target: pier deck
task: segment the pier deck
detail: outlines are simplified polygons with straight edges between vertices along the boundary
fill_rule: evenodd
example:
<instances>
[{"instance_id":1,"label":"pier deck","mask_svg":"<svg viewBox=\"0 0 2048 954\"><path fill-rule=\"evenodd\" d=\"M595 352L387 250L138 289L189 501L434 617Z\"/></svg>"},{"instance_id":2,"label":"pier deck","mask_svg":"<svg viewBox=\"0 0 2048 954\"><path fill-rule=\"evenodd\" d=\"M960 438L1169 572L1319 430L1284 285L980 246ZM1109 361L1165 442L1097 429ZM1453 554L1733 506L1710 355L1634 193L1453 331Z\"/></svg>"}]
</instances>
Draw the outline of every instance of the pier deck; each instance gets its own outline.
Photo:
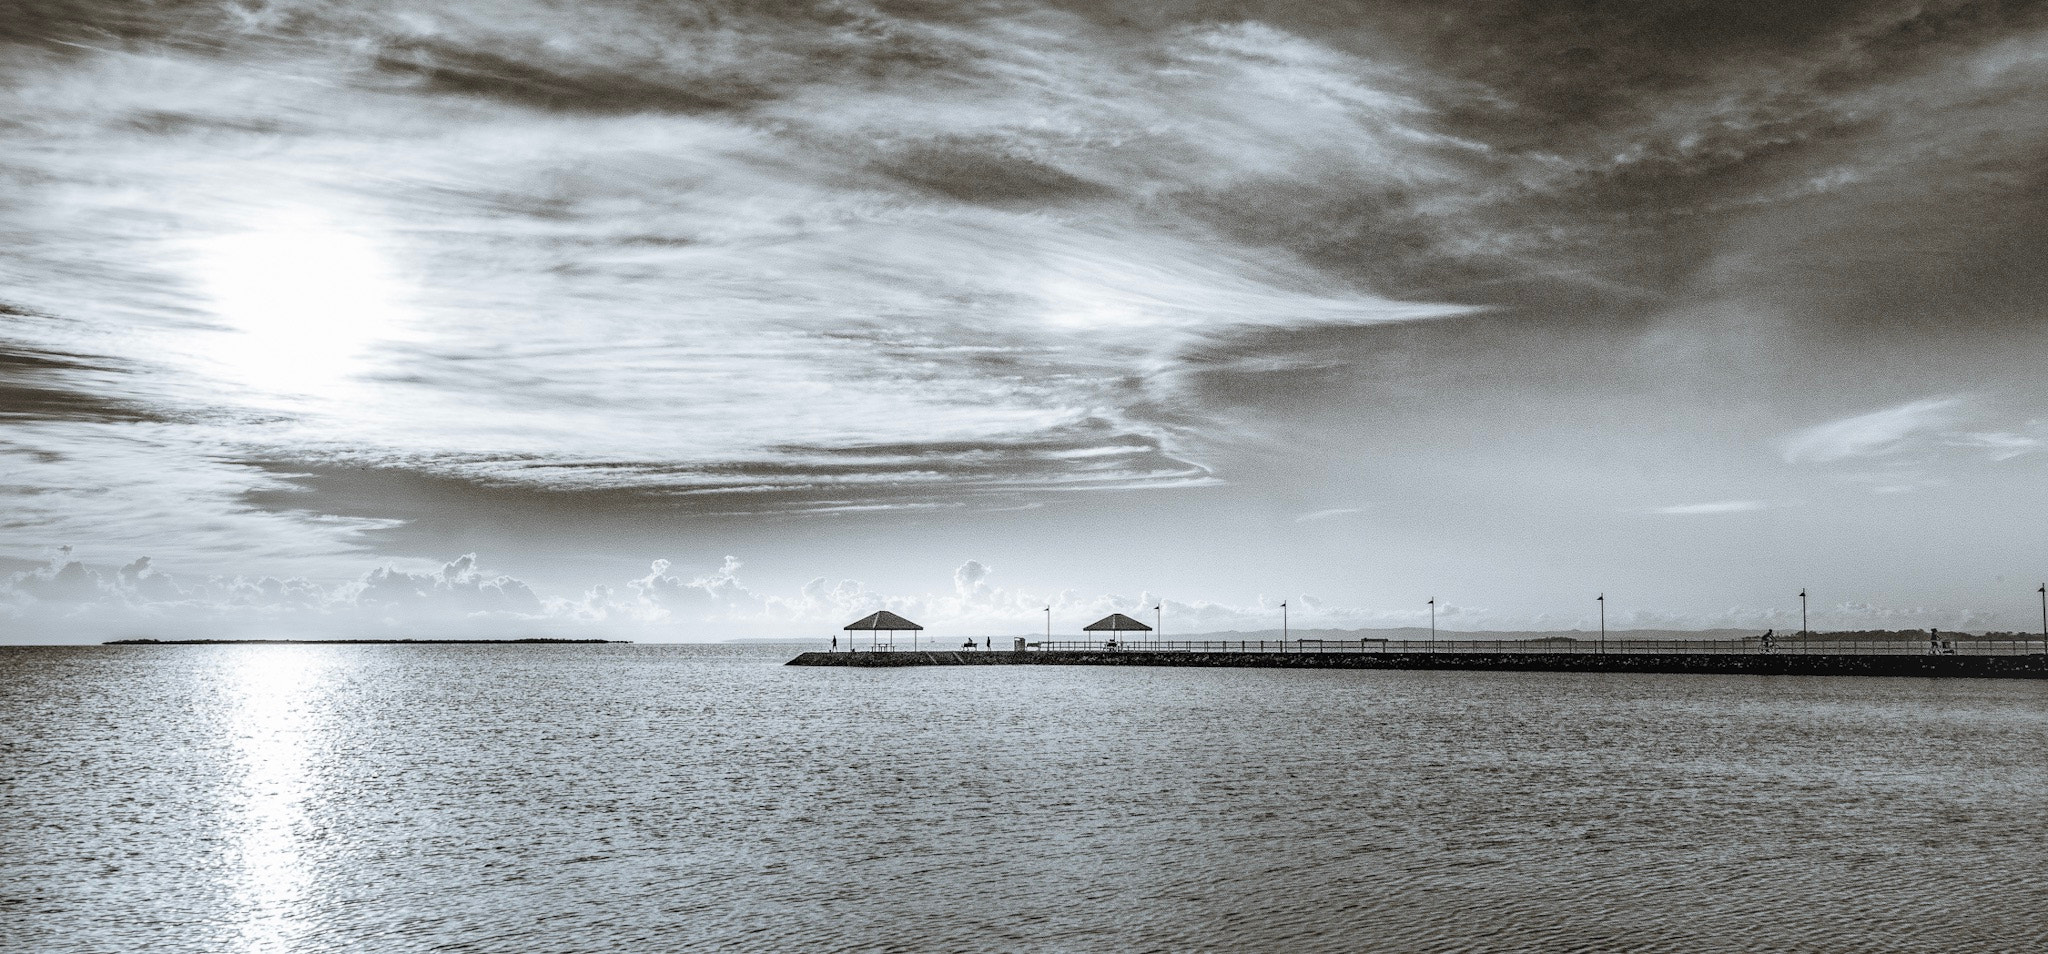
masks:
<instances>
[{"instance_id":1,"label":"pier deck","mask_svg":"<svg viewBox=\"0 0 2048 954\"><path fill-rule=\"evenodd\" d=\"M2013 655L1783 654L1707 652L1622 653L1504 652L1205 652L1074 650L950 651L804 652L789 662L791 666L865 667L1000 665L1077 665L1353 669L1536 671L1999 678L2048 678L2048 654Z\"/></svg>"}]
</instances>

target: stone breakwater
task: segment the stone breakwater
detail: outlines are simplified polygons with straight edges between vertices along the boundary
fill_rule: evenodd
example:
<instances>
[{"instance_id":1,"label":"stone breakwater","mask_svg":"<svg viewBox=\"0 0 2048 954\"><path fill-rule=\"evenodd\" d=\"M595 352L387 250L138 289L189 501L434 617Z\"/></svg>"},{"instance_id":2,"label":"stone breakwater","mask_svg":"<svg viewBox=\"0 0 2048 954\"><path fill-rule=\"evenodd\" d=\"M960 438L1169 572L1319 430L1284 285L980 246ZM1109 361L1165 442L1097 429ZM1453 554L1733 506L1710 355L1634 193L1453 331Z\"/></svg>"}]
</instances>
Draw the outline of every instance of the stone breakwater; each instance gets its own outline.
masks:
<instances>
[{"instance_id":1,"label":"stone breakwater","mask_svg":"<svg viewBox=\"0 0 2048 954\"><path fill-rule=\"evenodd\" d=\"M1335 669L1419 669L1787 675L1959 677L1972 678L2048 678L2048 655L1980 656L1940 655L1867 655L1499 653L1278 653L1051 651L920 651L912 652L806 652L788 662L794 666L882 667L983 665L1091 665Z\"/></svg>"}]
</instances>

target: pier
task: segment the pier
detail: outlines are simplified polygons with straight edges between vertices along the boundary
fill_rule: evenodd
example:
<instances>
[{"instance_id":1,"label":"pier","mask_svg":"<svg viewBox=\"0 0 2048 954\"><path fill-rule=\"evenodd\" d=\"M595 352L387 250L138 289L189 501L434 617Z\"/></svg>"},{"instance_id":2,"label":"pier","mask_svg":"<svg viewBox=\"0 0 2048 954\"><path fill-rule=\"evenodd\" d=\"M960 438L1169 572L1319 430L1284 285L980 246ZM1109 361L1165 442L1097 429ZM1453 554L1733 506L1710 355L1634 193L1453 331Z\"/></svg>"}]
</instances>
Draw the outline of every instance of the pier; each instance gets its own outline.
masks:
<instances>
[{"instance_id":1,"label":"pier","mask_svg":"<svg viewBox=\"0 0 2048 954\"><path fill-rule=\"evenodd\" d=\"M1978 639L1961 636L1928 641L1785 639L1766 647L1757 640L1607 640L1597 648L1573 639L1489 640L1211 640L1110 645L1106 642L1050 642L1006 650L805 652L788 662L793 666L883 667L996 665L1067 665L1346 669L1522 671L2009 678L2048 678L2048 641L2018 639Z\"/></svg>"}]
</instances>

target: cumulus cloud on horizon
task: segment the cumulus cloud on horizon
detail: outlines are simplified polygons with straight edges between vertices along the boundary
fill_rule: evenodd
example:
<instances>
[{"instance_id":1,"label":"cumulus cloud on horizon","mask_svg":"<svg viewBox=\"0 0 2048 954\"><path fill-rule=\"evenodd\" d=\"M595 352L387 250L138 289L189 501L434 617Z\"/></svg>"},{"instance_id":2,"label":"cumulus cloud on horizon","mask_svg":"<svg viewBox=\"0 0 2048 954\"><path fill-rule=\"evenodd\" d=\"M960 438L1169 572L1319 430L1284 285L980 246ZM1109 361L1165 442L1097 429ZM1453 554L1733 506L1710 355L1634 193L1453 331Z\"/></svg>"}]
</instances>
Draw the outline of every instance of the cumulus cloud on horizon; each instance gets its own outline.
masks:
<instances>
[{"instance_id":1,"label":"cumulus cloud on horizon","mask_svg":"<svg viewBox=\"0 0 2048 954\"><path fill-rule=\"evenodd\" d=\"M950 592L888 595L851 580L814 579L792 594L761 593L741 581L742 560L727 555L718 570L688 578L670 574L670 560L653 560L646 575L617 584L600 583L568 595L542 595L523 580L483 570L475 553L417 572L381 565L351 580L331 584L276 576L186 577L163 571L147 556L119 566L91 566L66 554L0 580L0 619L7 623L5 643L74 642L121 638L619 638L656 642L831 635L845 623L884 608L924 623L932 637L1038 633L1048 606L1054 611L1056 637L1115 611L1151 621L1153 605L1162 606L1168 638L1277 630L1280 598L1261 598L1255 605L1173 600L1150 592L1128 595L1043 592L993 585L993 568L971 559L955 569ZM1419 629L1428 625L1428 610L1388 610L1336 605L1308 593L1288 598L1295 631ZM1816 609L1814 617L1842 627L1876 628L1936 625L1980 628L1997 623L1997 613L1845 603ZM1795 618L1793 609L1731 609L1712 615L1632 610L1610 621L1642 629L1685 630L1774 626ZM1591 619L1515 616L1443 601L1435 613L1443 633L1588 629Z\"/></svg>"}]
</instances>

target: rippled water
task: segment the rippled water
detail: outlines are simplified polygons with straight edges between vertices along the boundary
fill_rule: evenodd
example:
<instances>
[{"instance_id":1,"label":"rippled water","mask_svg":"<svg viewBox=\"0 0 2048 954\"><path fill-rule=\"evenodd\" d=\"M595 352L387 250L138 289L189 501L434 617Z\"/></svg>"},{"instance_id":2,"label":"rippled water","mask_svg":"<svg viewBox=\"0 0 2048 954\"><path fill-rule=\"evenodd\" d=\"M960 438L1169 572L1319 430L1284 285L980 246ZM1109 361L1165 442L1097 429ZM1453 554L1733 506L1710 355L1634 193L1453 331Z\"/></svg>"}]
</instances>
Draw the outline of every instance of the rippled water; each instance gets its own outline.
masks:
<instances>
[{"instance_id":1,"label":"rippled water","mask_svg":"<svg viewBox=\"0 0 2048 954\"><path fill-rule=\"evenodd\" d=\"M2048 682L1528 673L1064 668L803 669L779 666L794 650L628 646L229 646L0 649L0 949L13 952L880 950L884 951L2048 951Z\"/></svg>"}]
</instances>

